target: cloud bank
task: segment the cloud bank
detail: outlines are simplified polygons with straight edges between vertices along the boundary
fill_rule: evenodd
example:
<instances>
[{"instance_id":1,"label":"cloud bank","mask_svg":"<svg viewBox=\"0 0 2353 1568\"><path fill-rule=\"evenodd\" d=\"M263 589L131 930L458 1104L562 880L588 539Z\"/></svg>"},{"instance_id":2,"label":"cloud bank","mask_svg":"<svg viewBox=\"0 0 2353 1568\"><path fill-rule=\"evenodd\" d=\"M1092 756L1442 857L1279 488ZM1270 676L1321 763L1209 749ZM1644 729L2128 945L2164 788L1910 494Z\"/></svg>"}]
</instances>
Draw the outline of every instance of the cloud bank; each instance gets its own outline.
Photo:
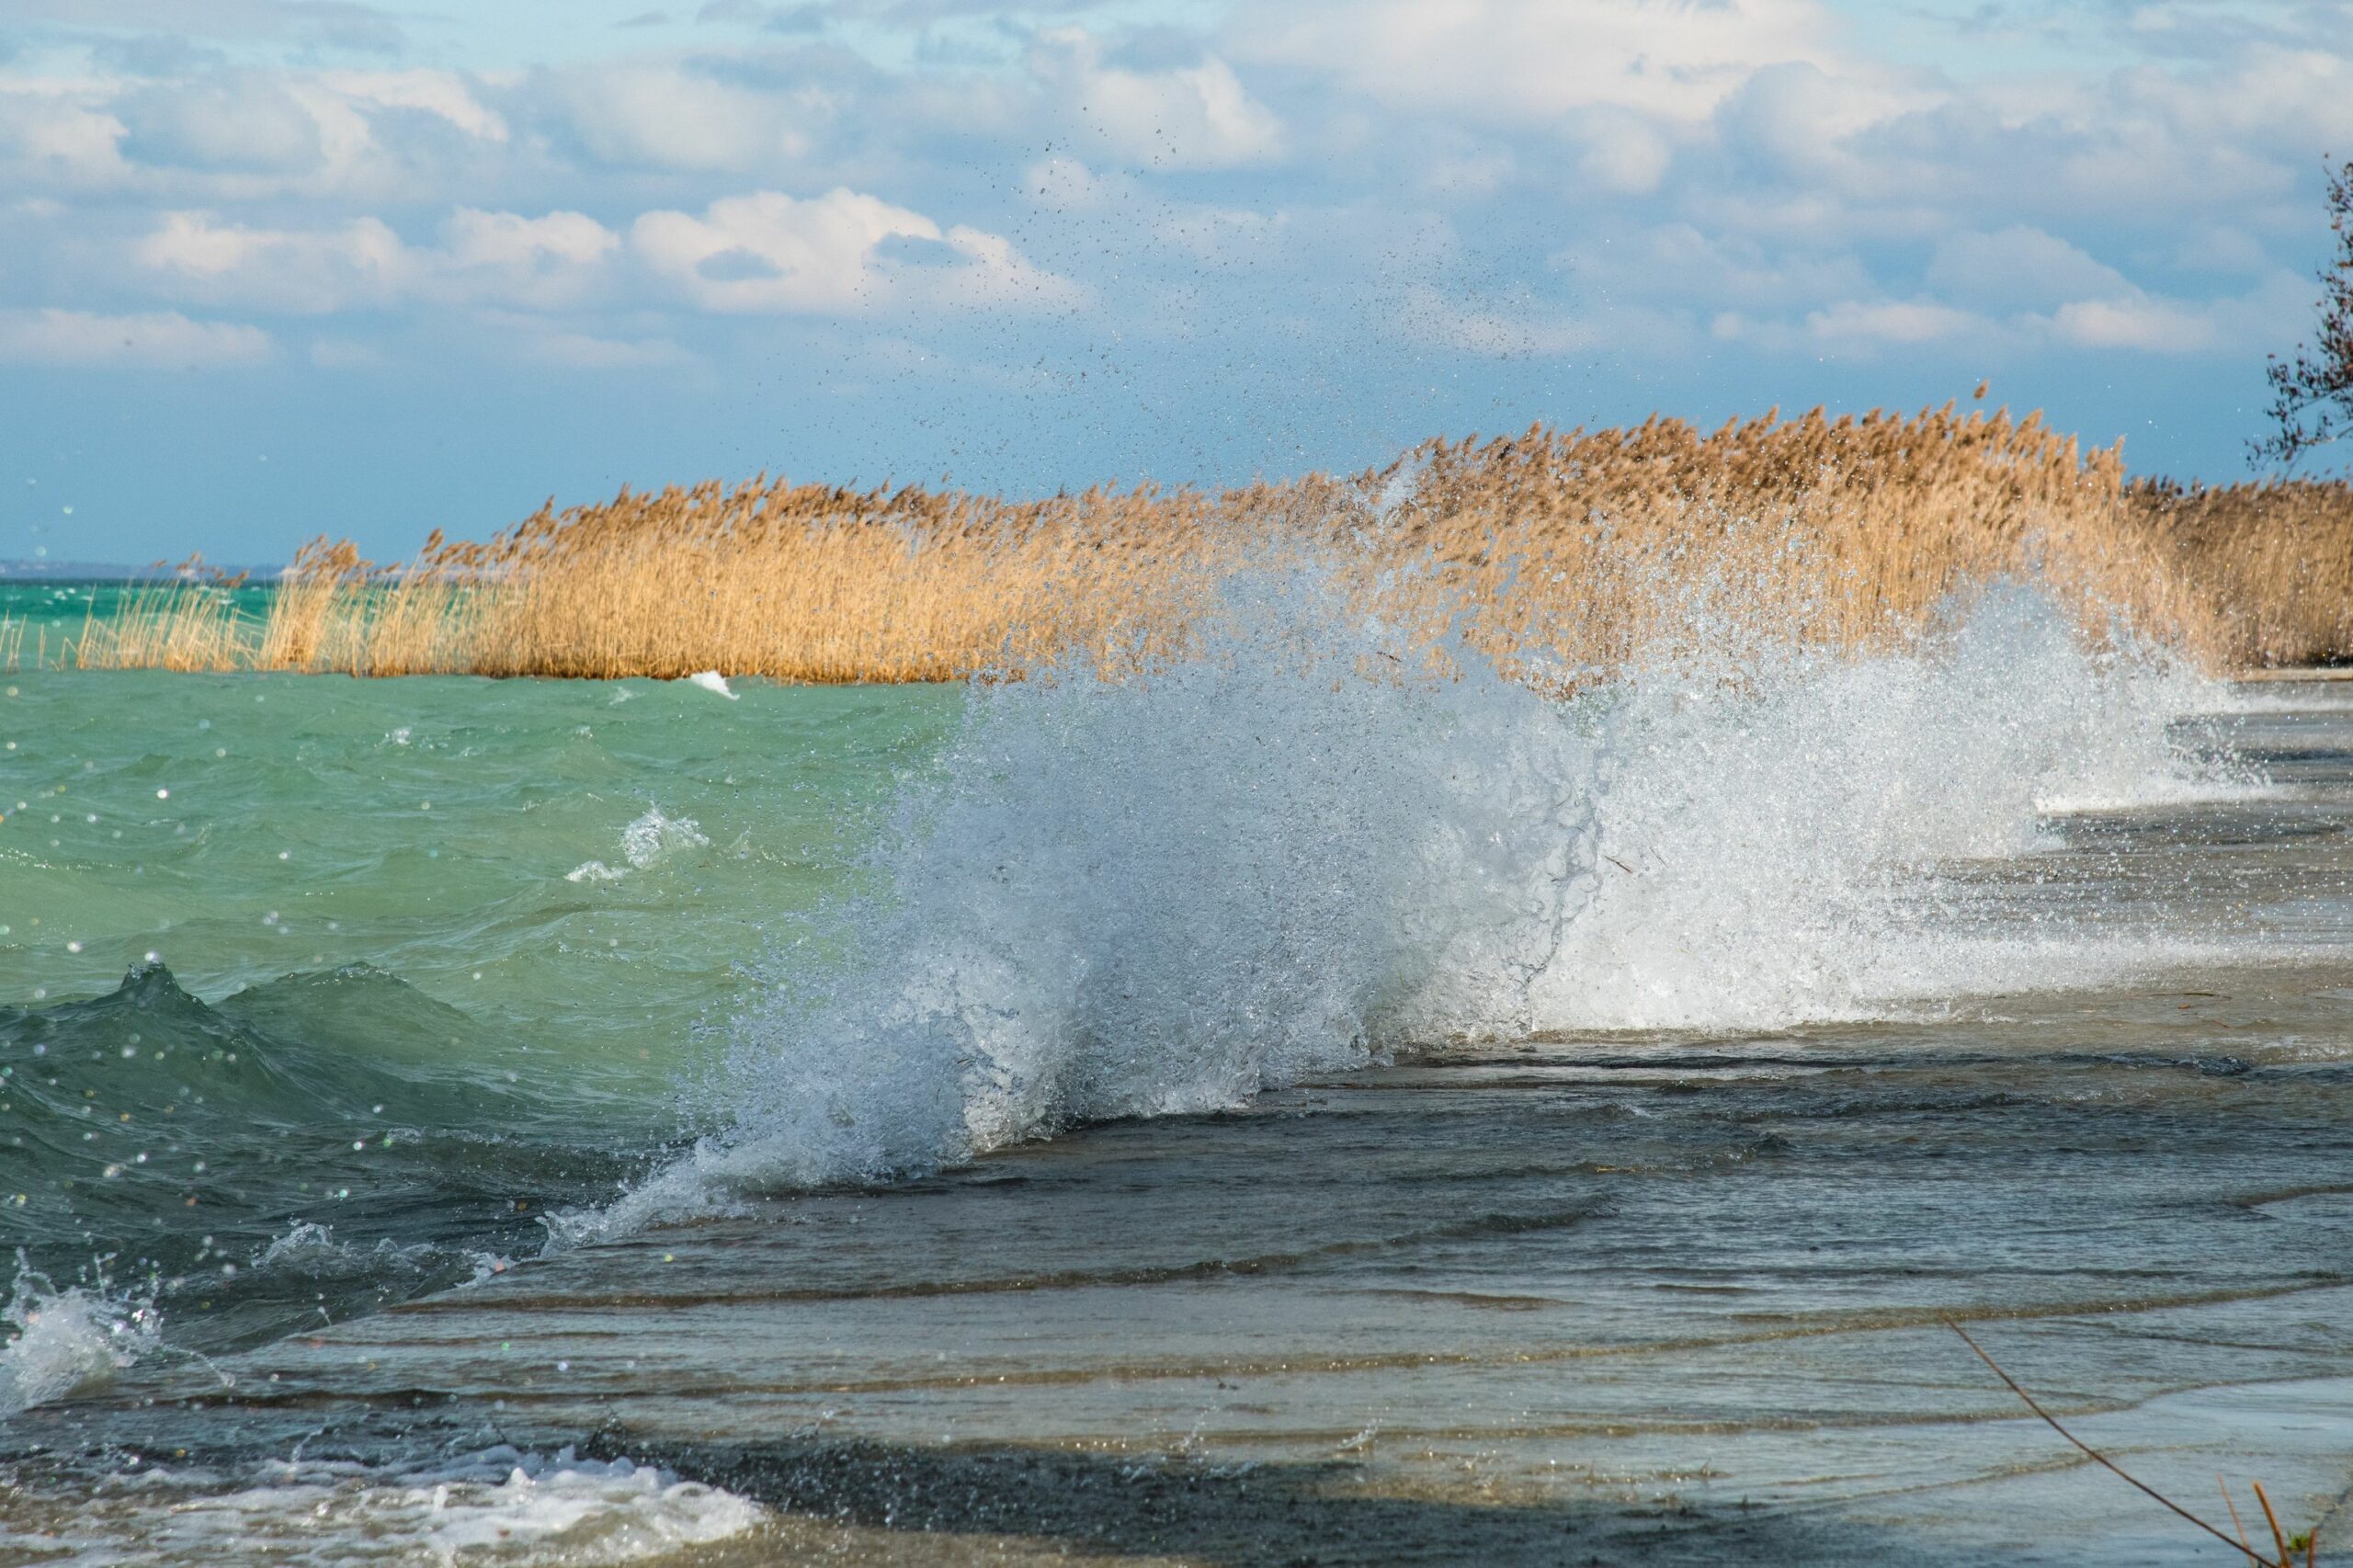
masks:
<instances>
[{"instance_id":1,"label":"cloud bank","mask_svg":"<svg viewBox=\"0 0 2353 1568\"><path fill-rule=\"evenodd\" d=\"M2106 436L2128 431L2211 472L2243 435L2265 352L2290 345L2308 323L2322 152L2353 150L2353 0L2276 7L1982 6L1931 0L1904 12L1818 0L1299 0L1280 6L902 0L671 5L578 0L561 27L320 0L22 0L0 33L0 364L124 378L161 367L287 391L309 378L465 382L491 365L529 365L550 398L631 372L693 396L751 374L796 390L769 421L938 430L1036 398L1068 480L1357 460L1390 437L1496 415L1638 418L1654 399L1712 415L1726 403L1936 401L1984 375ZM1035 479L1007 454L1009 419L981 465Z\"/></svg>"}]
</instances>

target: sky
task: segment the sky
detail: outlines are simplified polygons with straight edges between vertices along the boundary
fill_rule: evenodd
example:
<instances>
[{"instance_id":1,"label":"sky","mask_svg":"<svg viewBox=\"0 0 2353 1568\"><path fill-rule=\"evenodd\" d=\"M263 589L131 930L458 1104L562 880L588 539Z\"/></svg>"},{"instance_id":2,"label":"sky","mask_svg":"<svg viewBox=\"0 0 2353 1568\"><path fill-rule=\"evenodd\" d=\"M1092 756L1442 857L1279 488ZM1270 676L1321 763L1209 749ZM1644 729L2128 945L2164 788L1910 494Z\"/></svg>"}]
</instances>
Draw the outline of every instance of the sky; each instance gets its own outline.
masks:
<instances>
[{"instance_id":1,"label":"sky","mask_svg":"<svg viewBox=\"0 0 2353 1568\"><path fill-rule=\"evenodd\" d=\"M553 501L763 472L838 483L949 483L1025 495L1103 483L1212 483L1379 464L1424 437L1763 412L1936 405L1973 390L2124 451L2133 472L2234 480L2265 407L2264 358L2311 335L2326 230L2324 156L2353 157L2353 0L1120 0L1006 6L978 0L0 0L0 559L273 562L322 531L397 560L434 528L480 538Z\"/></svg>"}]
</instances>

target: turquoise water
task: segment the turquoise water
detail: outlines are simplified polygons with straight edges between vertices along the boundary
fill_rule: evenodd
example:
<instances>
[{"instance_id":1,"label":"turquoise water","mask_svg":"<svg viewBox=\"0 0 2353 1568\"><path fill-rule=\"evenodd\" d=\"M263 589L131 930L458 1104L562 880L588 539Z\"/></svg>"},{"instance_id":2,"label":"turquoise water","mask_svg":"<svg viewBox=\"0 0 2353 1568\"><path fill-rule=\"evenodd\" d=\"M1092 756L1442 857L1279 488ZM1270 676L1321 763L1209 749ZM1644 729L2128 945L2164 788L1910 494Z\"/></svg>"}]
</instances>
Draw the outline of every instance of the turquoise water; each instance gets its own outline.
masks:
<instances>
[{"instance_id":1,"label":"turquoise water","mask_svg":"<svg viewBox=\"0 0 2353 1568\"><path fill-rule=\"evenodd\" d=\"M335 1317L536 1251L549 1205L594 1201L696 1124L707 1019L728 1009L772 925L845 890L879 807L935 755L960 706L951 691L744 688L733 700L688 685L23 672L0 687L0 1138L14 1154L0 1193L0 1241L56 1283L103 1274L119 1290L153 1290L171 1339L211 1347Z\"/></svg>"},{"instance_id":2,"label":"turquoise water","mask_svg":"<svg viewBox=\"0 0 2353 1568\"><path fill-rule=\"evenodd\" d=\"M54 665L93 619L104 620L154 587L132 579L0 579L0 666L28 670ZM234 587L211 585L202 590L233 605L242 616L256 622L266 617L273 586L250 583Z\"/></svg>"}]
</instances>

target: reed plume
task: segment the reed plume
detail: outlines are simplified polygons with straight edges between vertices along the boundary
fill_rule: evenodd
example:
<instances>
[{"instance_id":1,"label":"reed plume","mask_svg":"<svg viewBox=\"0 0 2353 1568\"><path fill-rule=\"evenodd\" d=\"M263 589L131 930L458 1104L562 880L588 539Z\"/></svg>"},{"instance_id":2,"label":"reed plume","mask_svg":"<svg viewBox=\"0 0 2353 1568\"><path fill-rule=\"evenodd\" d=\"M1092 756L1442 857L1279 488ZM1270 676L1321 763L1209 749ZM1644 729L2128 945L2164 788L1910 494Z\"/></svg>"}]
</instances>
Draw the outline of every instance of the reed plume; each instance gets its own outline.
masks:
<instances>
[{"instance_id":1,"label":"reed plume","mask_svg":"<svg viewBox=\"0 0 2353 1568\"><path fill-rule=\"evenodd\" d=\"M2100 636L2124 626L2212 666L2325 661L2353 653L2353 494L2341 484L2271 484L2214 489L2127 482L2119 449L2086 449L2040 419L1949 405L1919 413L1735 420L1711 433L1663 416L1626 429L1531 429L1506 439L1429 440L1375 472L1254 484L1224 492L1104 487L1029 502L915 487L856 490L767 479L621 494L608 503L541 511L483 543L430 538L414 559L384 568L324 538L300 551L259 624L200 584L165 586L85 631L72 655L83 665L664 678L708 670L804 682L915 681L1031 671L1060 659L1131 660L1176 649L1225 576L1245 566L1314 561L1370 609L1409 624L1457 619L1469 641L1514 671L1575 684L1686 633L1697 605L1747 617L1778 634L1828 647L1868 650L1915 636L1951 597L2006 577L2044 581Z\"/></svg>"}]
</instances>

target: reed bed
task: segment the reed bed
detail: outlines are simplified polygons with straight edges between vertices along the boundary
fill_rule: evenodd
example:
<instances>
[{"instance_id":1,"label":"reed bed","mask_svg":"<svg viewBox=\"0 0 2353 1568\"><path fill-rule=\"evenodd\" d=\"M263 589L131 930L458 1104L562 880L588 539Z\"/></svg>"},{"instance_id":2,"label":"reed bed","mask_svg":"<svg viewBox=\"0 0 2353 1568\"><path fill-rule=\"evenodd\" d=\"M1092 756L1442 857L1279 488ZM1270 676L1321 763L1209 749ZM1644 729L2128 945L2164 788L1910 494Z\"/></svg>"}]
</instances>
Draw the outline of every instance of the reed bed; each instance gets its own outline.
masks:
<instances>
[{"instance_id":1,"label":"reed bed","mask_svg":"<svg viewBox=\"0 0 2353 1568\"><path fill-rule=\"evenodd\" d=\"M2341 484L2273 484L2208 490L2127 481L2118 449L2086 449L2038 417L1950 405L1913 415L1766 416L1707 431L1667 418L1620 430L1532 428L1508 439L1429 440L1381 470L1208 493L1142 486L1019 501L916 487L859 491L760 479L621 494L608 503L540 512L483 543L431 538L411 561L384 568L326 539L304 547L260 619L199 585L172 584L86 627L69 657L85 666L668 678L705 670L806 682L915 681L1028 672L1073 656L1108 665L1177 649L1238 570L1313 562L1363 608L1432 631L1449 622L1509 669L1573 685L1726 621L1819 645L1866 650L1916 636L1955 596L2005 578L2047 583L2097 636L2127 628L2213 666L2328 661L2353 655L2353 493Z\"/></svg>"},{"instance_id":2,"label":"reed bed","mask_svg":"<svg viewBox=\"0 0 2353 1568\"><path fill-rule=\"evenodd\" d=\"M2190 596L2211 608L2226 658L2243 666L2289 666L2342 663L2353 658L2353 485L2310 481L2209 487L2145 481L2128 487L2127 521L2154 550L2163 569Z\"/></svg>"}]
</instances>

